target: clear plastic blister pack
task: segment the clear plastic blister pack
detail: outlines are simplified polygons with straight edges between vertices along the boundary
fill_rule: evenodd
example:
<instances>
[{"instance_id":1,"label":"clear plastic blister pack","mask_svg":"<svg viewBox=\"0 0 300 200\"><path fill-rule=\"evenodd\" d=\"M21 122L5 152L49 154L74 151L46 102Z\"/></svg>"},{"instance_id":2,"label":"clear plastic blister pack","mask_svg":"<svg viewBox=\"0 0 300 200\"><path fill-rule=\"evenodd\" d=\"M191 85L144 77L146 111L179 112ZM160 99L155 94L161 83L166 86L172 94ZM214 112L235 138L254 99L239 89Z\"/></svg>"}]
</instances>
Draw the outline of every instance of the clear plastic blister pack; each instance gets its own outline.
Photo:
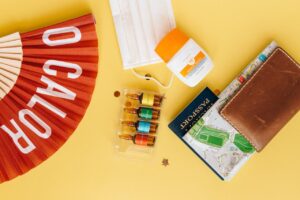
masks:
<instances>
[{"instance_id":1,"label":"clear plastic blister pack","mask_svg":"<svg viewBox=\"0 0 300 200\"><path fill-rule=\"evenodd\" d=\"M155 92L139 90L125 89L123 93L122 100L122 104L120 120L119 127L116 136L115 146L118 153L123 154L129 156L145 156L150 155L153 151L157 138L159 125L159 121L161 113L161 108L164 97L164 95Z\"/></svg>"}]
</instances>

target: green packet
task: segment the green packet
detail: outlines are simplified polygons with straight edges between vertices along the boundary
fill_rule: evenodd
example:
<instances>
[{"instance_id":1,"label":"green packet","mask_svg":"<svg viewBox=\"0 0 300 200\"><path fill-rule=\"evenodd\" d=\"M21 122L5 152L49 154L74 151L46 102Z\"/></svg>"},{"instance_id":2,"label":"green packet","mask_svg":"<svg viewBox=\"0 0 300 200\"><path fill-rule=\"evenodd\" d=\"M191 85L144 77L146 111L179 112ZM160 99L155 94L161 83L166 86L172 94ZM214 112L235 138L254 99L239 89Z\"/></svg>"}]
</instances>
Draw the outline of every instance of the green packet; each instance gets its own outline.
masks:
<instances>
[{"instance_id":1,"label":"green packet","mask_svg":"<svg viewBox=\"0 0 300 200\"><path fill-rule=\"evenodd\" d=\"M190 135L196 140L204 144L211 146L211 147L222 148L229 139L229 137L230 133L205 125L203 119L200 119L192 128L189 132ZM240 150L244 153L251 153L255 151L254 147L248 142L244 136L238 133L234 136L233 144Z\"/></svg>"}]
</instances>

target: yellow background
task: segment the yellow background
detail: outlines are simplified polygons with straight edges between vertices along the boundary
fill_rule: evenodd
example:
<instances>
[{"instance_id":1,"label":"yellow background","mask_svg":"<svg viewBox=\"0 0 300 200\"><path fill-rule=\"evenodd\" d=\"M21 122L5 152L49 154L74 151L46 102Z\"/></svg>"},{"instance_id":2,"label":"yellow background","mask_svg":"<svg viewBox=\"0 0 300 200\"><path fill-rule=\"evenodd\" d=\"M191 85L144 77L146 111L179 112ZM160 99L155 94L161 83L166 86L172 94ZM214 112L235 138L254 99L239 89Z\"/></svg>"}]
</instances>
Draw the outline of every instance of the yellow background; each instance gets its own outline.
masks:
<instances>
[{"instance_id":1,"label":"yellow background","mask_svg":"<svg viewBox=\"0 0 300 200\"><path fill-rule=\"evenodd\" d=\"M200 91L207 85L213 89L223 89L273 38L298 61L300 61L300 0L292 0L172 0L178 26L196 40L211 56L215 64L214 70L196 88L188 88L176 79L172 88L166 91L167 98L165 102L159 137L155 152L151 160L136 160L119 157L114 153L113 138L117 127L120 109L120 99L113 97L113 91L127 87L159 90L156 85L146 81L136 79L132 74L122 69L120 56L108 0L0 0L0 34L4 35L17 31L25 32L87 13L91 10L96 17L100 48L100 64L96 90L91 104L85 117L77 130L68 142L50 159L32 171L12 181L0 185L0 200L124 200L197 199L213 200L222 199L226 200L279 199L300 199L300 115L295 116L263 152L252 157L231 182L222 182L166 127L169 121ZM166 82L170 74L163 63L150 67L141 68L141 72L151 72ZM169 159L170 165L165 168L161 163L163 158Z\"/></svg>"}]
</instances>

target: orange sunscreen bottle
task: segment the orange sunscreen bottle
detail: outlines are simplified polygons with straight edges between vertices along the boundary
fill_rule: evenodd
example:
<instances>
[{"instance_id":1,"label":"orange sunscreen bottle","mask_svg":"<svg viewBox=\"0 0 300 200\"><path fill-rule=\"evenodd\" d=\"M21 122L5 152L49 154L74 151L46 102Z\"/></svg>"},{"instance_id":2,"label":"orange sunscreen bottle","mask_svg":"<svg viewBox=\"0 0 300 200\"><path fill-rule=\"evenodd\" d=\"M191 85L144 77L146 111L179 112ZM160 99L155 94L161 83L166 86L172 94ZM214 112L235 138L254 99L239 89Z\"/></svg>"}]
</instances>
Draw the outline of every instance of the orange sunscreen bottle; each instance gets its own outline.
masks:
<instances>
[{"instance_id":1,"label":"orange sunscreen bottle","mask_svg":"<svg viewBox=\"0 0 300 200\"><path fill-rule=\"evenodd\" d=\"M161 58L166 62L169 69L183 82L188 86L193 87L197 85L210 71L213 67L213 64L210 58L207 54L195 41L179 30L180 29L175 28L163 38L157 46L156 51Z\"/></svg>"}]
</instances>

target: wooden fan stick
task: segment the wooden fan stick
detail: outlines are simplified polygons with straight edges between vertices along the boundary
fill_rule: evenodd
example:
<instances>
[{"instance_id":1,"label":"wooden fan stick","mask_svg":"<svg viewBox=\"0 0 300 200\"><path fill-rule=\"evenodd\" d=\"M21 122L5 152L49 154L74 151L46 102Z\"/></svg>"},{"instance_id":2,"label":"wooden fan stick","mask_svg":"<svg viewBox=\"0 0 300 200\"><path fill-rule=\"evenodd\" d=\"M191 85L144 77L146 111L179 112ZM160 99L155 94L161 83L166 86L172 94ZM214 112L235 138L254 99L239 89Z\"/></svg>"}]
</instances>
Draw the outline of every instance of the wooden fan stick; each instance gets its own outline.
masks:
<instances>
[{"instance_id":1,"label":"wooden fan stick","mask_svg":"<svg viewBox=\"0 0 300 200\"><path fill-rule=\"evenodd\" d=\"M5 95L9 93L9 92L13 87L16 82L16 81L18 77L19 76L15 75L15 78L12 79L3 75L1 71L2 71L0 68L0 88L6 93L1 93L0 95L0 99L2 99L6 96Z\"/></svg>"},{"instance_id":2,"label":"wooden fan stick","mask_svg":"<svg viewBox=\"0 0 300 200\"><path fill-rule=\"evenodd\" d=\"M16 82L17 79L20 73L21 69L19 68L9 67L11 68L3 67L2 66L0 63L0 74L8 79L9 79L14 82Z\"/></svg>"},{"instance_id":3,"label":"wooden fan stick","mask_svg":"<svg viewBox=\"0 0 300 200\"><path fill-rule=\"evenodd\" d=\"M13 47L9 48L0 48L0 53L4 53L17 54L22 54L23 52L21 47Z\"/></svg>"},{"instance_id":4,"label":"wooden fan stick","mask_svg":"<svg viewBox=\"0 0 300 200\"><path fill-rule=\"evenodd\" d=\"M14 40L16 41L11 41L3 43L0 43L0 48L11 47L21 47L22 45L21 40Z\"/></svg>"},{"instance_id":5,"label":"wooden fan stick","mask_svg":"<svg viewBox=\"0 0 300 200\"><path fill-rule=\"evenodd\" d=\"M2 99L6 94L4 90L0 87L0 100L2 100Z\"/></svg>"},{"instance_id":6,"label":"wooden fan stick","mask_svg":"<svg viewBox=\"0 0 300 200\"><path fill-rule=\"evenodd\" d=\"M1 74L1 71L0 74L0 90L1 88L0 95L0 99L3 99L4 96L6 96L12 87L12 85L14 85L13 81L6 77Z\"/></svg>"},{"instance_id":7,"label":"wooden fan stick","mask_svg":"<svg viewBox=\"0 0 300 200\"><path fill-rule=\"evenodd\" d=\"M11 87L11 84L13 84L13 80L7 79L9 78L2 76L4 75L0 75L0 81L1 87L0 85L1 88L6 88L7 86L7 88ZM3 84L5 86L3 87L2 86ZM3 81L4 80L6 81Z\"/></svg>"},{"instance_id":8,"label":"wooden fan stick","mask_svg":"<svg viewBox=\"0 0 300 200\"><path fill-rule=\"evenodd\" d=\"M21 37L19 32L17 32L3 37L0 37L0 43L10 42L11 41L20 40Z\"/></svg>"},{"instance_id":9,"label":"wooden fan stick","mask_svg":"<svg viewBox=\"0 0 300 200\"><path fill-rule=\"evenodd\" d=\"M2 67L3 65L9 67L21 68L22 62L19 60L14 60L3 58L0 57L0 65L3 64Z\"/></svg>"},{"instance_id":10,"label":"wooden fan stick","mask_svg":"<svg viewBox=\"0 0 300 200\"><path fill-rule=\"evenodd\" d=\"M8 88L10 86L7 82L3 81L3 77L4 76L0 75L0 88L2 83L3 84L7 86Z\"/></svg>"},{"instance_id":11,"label":"wooden fan stick","mask_svg":"<svg viewBox=\"0 0 300 200\"><path fill-rule=\"evenodd\" d=\"M6 94L8 94L8 93L11 89L13 86L15 82L15 81L10 79L6 77L1 74L1 69L0 72L0 87L2 91L0 95L0 99L3 99Z\"/></svg>"},{"instance_id":12,"label":"wooden fan stick","mask_svg":"<svg viewBox=\"0 0 300 200\"><path fill-rule=\"evenodd\" d=\"M0 78L1 82L5 84L7 87L12 87L10 86L14 83L14 79L12 79L2 74L4 73L1 73L1 68L0 71Z\"/></svg>"},{"instance_id":13,"label":"wooden fan stick","mask_svg":"<svg viewBox=\"0 0 300 200\"><path fill-rule=\"evenodd\" d=\"M13 34L3 37L0 38L0 89L1 87L0 95L0 99L3 99L9 92L12 89L16 82L20 72L20 70L22 63L23 56L22 51L23 53L22 46L21 37L19 33L13 33Z\"/></svg>"},{"instance_id":14,"label":"wooden fan stick","mask_svg":"<svg viewBox=\"0 0 300 200\"><path fill-rule=\"evenodd\" d=\"M18 54L6 53L0 53L0 58L4 58L9 59L17 60L21 61L23 59L23 55L22 54Z\"/></svg>"},{"instance_id":15,"label":"wooden fan stick","mask_svg":"<svg viewBox=\"0 0 300 200\"><path fill-rule=\"evenodd\" d=\"M18 69L11 70L13 71L6 71L4 68L3 70L0 66L0 74L2 77L1 79L4 81L9 80L13 82L16 82L17 79L19 74L17 73ZM14 70L15 70L15 72L14 74Z\"/></svg>"}]
</instances>

